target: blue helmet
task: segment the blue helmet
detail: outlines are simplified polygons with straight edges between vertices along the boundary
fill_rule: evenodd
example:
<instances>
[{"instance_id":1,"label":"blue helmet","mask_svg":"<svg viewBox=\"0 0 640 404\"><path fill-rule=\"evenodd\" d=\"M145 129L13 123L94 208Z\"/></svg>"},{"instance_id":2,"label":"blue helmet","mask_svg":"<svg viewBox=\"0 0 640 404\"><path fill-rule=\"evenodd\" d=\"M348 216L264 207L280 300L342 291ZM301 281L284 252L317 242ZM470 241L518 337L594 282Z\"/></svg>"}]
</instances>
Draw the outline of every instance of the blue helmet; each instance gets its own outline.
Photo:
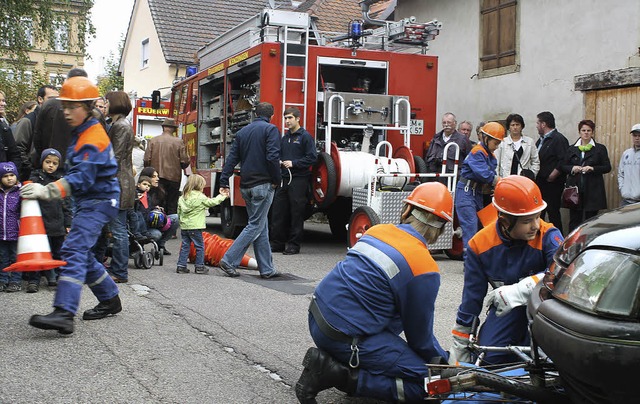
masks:
<instances>
[{"instance_id":1,"label":"blue helmet","mask_svg":"<svg viewBox=\"0 0 640 404\"><path fill-rule=\"evenodd\" d=\"M166 224L167 222L167 218L166 214L162 211L157 209L153 209L149 214L148 218L148 222L150 227L158 229L162 229Z\"/></svg>"}]
</instances>

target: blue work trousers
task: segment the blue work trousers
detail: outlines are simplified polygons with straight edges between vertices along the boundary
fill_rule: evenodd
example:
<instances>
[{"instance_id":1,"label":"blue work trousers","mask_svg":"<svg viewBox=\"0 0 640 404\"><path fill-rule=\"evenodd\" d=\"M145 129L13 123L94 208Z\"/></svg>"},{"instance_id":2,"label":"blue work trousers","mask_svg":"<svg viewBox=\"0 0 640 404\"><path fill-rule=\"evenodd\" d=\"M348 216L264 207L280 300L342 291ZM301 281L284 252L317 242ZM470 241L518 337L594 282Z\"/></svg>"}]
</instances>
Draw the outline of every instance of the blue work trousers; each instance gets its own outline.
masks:
<instances>
[{"instance_id":1,"label":"blue work trousers","mask_svg":"<svg viewBox=\"0 0 640 404\"><path fill-rule=\"evenodd\" d=\"M60 256L68 264L60 268L60 274L53 306L76 314L79 306L83 284L86 283L100 302L108 300L118 295L119 291L117 286L107 273L102 263L97 261L91 249L96 243L104 225L118 214L117 201L103 200L84 200L76 204L76 212L72 222L71 229L61 249Z\"/></svg>"},{"instance_id":2,"label":"blue work trousers","mask_svg":"<svg viewBox=\"0 0 640 404\"><path fill-rule=\"evenodd\" d=\"M369 336L358 342L359 354L359 365L358 384L355 395L361 397L370 397L385 401L394 402L402 401L407 402L424 402L426 395L424 388L424 378L428 376L428 367L423 359L409 347L406 341L399 336L389 331L384 331L379 334ZM328 353L337 360L347 366L351 359L352 351L349 343L333 340L322 333L311 313L309 313L309 327L311 336L318 348Z\"/></svg>"},{"instance_id":3,"label":"blue work trousers","mask_svg":"<svg viewBox=\"0 0 640 404\"><path fill-rule=\"evenodd\" d=\"M274 195L274 189L270 183L263 183L250 188L241 188L241 194L246 203L246 207L248 216L248 224L238 236L222 258L221 261L234 268L238 267L250 244L253 243L254 251L258 266L261 275L271 275L275 270L273 266L271 250L269 241L268 220L268 214Z\"/></svg>"},{"instance_id":4,"label":"blue work trousers","mask_svg":"<svg viewBox=\"0 0 640 404\"><path fill-rule=\"evenodd\" d=\"M466 254L469 241L477 232L479 223L477 212L483 208L483 195L481 191L481 183L474 186L468 186L461 181L457 183L455 195L455 210L462 232L463 247Z\"/></svg>"},{"instance_id":5,"label":"blue work trousers","mask_svg":"<svg viewBox=\"0 0 640 404\"><path fill-rule=\"evenodd\" d=\"M502 347L511 345L518 346L530 346L530 338L528 330L528 322L526 312L526 306L521 306L515 308L508 313L500 317L495 315L495 309L491 309L487 315L486 319L479 330L478 337L479 344L485 346L495 346ZM483 365L494 365L510 363L521 361L516 355L510 353L500 352L487 352L483 360Z\"/></svg>"}]
</instances>

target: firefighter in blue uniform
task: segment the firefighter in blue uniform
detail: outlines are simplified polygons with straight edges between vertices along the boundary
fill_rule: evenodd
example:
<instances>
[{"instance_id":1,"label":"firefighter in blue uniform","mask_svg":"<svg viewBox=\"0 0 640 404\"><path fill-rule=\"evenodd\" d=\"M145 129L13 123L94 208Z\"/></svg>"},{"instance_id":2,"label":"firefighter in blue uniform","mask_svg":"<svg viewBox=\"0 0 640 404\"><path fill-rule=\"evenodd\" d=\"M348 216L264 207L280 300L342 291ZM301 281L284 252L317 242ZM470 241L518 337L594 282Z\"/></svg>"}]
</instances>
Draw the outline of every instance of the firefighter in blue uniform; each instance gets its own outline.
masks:
<instances>
[{"instance_id":1,"label":"firefighter in blue uniform","mask_svg":"<svg viewBox=\"0 0 640 404\"><path fill-rule=\"evenodd\" d=\"M299 253L303 236L303 226L309 198L309 181L311 174L310 167L317 161L317 154L314 140L310 134L300 126L300 110L294 107L290 107L284 110L285 125L289 128L282 138L280 151L282 182L276 193L272 204L270 238L272 253L281 251L286 255L291 255Z\"/></svg>"},{"instance_id":2,"label":"firefighter in blue uniform","mask_svg":"<svg viewBox=\"0 0 640 404\"><path fill-rule=\"evenodd\" d=\"M447 355L433 335L434 306L440 283L439 268L428 251L428 245L434 243L442 232L447 221L452 221L452 197L444 184L434 182L418 185L405 201L399 225L383 224L372 227L364 235L316 288L309 310L309 331L318 348L309 348L303 360L304 370L295 388L300 403L315 403L317 392L334 387L354 396L371 397L382 400L416 402L425 399L424 377L428 375L428 363L446 361ZM404 330L406 341L398 335Z\"/></svg>"},{"instance_id":3,"label":"firefighter in blue uniform","mask_svg":"<svg viewBox=\"0 0 640 404\"><path fill-rule=\"evenodd\" d=\"M117 213L120 190L116 176L117 164L109 138L98 120L92 116L93 101L99 97L98 89L87 77L71 77L64 82L59 97L65 118L72 129L71 133L72 139L66 154L66 175L61 179L45 186L35 183L25 185L21 190L21 197L28 199L51 200L73 195L75 206L75 211L70 230L60 251L61 259L67 262L61 269L53 305L54 311L47 315L33 315L28 323L36 328L57 330L60 334L71 334L74 330L74 317L79 307L82 288L85 282L99 301L98 305L82 313L84 320L100 319L122 311L118 288L101 263L97 261L91 250L100 234L101 230Z\"/></svg>"},{"instance_id":4,"label":"firefighter in blue uniform","mask_svg":"<svg viewBox=\"0 0 640 404\"><path fill-rule=\"evenodd\" d=\"M482 187L486 185L494 186L500 178L496 173L497 161L493 153L499 146L505 135L505 128L497 122L489 122L483 126L480 132L483 140L473 148L462 164L460 174L460 179L457 184L455 195L455 204L456 212L462 231L463 249L467 250L469 241L478 230L478 222L477 212L484 207Z\"/></svg>"},{"instance_id":5,"label":"firefighter in blue uniform","mask_svg":"<svg viewBox=\"0 0 640 404\"><path fill-rule=\"evenodd\" d=\"M454 328L452 332L453 342L449 363L471 362L473 358L467 347L472 325L481 313L484 299L490 284L494 289L489 294L488 303L490 307L485 321L478 335L480 345L490 346L529 345L529 338L525 305L533 289L553 260L553 256L563 240L560 230L540 219L541 213L547 206L537 185L531 180L523 176L511 175L499 181L495 189L493 203L498 211L498 219L478 232L470 241L464 265L464 284L461 303L459 307ZM483 360L487 364L502 364L518 360L510 353L488 352Z\"/></svg>"}]
</instances>

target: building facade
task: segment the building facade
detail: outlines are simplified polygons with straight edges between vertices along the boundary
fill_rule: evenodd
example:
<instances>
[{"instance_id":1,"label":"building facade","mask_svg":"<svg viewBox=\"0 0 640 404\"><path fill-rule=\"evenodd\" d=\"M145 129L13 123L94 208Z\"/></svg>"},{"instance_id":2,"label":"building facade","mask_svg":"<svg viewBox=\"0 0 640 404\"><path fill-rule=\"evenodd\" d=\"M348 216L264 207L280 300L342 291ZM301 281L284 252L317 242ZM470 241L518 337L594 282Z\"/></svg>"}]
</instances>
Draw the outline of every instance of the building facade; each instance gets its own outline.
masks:
<instances>
[{"instance_id":1,"label":"building facade","mask_svg":"<svg viewBox=\"0 0 640 404\"><path fill-rule=\"evenodd\" d=\"M509 113L520 113L526 120L524 134L536 138L536 113L549 110L555 115L557 128L572 142L578 139L577 123L583 119L592 119L596 124L595 140L607 146L614 170L606 177L609 207L616 207L619 199L615 169L622 151L631 145L629 130L632 124L640 121L640 110L637 104L640 94L640 2L633 0L606 1L590 0L569 0L560 2L549 0L398 0L396 19L415 15L420 20L437 19L443 23L443 28L436 40L430 43L430 53L439 57L438 114L453 111L459 120L475 122L493 120L503 121Z\"/></svg>"}]
</instances>

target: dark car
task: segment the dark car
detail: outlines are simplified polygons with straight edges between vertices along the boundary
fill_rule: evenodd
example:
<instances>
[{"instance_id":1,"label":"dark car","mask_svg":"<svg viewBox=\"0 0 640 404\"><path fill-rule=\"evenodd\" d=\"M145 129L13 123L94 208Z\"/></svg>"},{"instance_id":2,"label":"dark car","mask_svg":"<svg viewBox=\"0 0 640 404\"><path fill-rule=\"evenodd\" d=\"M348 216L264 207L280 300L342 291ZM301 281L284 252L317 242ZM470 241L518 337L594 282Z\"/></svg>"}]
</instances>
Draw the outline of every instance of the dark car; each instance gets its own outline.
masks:
<instances>
[{"instance_id":1,"label":"dark car","mask_svg":"<svg viewBox=\"0 0 640 404\"><path fill-rule=\"evenodd\" d=\"M533 339L553 361L559 371L569 395L574 402L613 403L640 402L640 202L601 215L585 223L569 235L555 255L553 264L542 281L533 292L528 307Z\"/></svg>"}]
</instances>

